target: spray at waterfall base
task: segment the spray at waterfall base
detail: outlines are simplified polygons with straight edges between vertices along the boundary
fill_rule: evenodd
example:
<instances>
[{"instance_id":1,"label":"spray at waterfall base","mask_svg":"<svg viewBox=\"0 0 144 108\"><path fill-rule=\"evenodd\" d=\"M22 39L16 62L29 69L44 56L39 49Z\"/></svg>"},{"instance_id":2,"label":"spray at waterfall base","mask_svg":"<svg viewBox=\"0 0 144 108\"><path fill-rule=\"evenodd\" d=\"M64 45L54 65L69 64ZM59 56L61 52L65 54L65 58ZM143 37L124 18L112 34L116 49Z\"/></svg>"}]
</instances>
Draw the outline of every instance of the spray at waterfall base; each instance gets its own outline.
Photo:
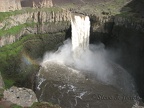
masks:
<instances>
[{"instance_id":1,"label":"spray at waterfall base","mask_svg":"<svg viewBox=\"0 0 144 108\"><path fill-rule=\"evenodd\" d=\"M97 45L91 45L89 44L90 28L90 21L88 16L73 16L71 20L72 28L72 43L69 39L65 41L63 46L60 46L58 50L55 52L47 52L44 57L43 60L42 64L41 62L42 67L46 67L46 64L49 62L53 62L62 64L81 71L90 74L96 78L96 79L105 84L108 84L113 85L121 90L125 91L127 93L135 95L135 88L134 83L132 78L125 69L124 69L119 65L115 63L112 60L117 56L110 51L106 50L104 44L101 43ZM112 54L115 57L111 57Z\"/></svg>"}]
</instances>

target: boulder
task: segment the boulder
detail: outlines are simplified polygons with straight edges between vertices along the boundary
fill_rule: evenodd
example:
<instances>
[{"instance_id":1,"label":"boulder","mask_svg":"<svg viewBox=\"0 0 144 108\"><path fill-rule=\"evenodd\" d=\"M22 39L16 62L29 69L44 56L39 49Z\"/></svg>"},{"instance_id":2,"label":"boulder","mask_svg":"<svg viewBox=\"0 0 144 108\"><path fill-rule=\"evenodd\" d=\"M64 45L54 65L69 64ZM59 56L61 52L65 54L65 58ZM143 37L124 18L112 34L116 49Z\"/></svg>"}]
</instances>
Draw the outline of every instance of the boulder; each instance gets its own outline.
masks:
<instances>
[{"instance_id":1,"label":"boulder","mask_svg":"<svg viewBox=\"0 0 144 108\"><path fill-rule=\"evenodd\" d=\"M4 91L4 98L6 101L10 101L15 104L19 105L23 107L30 107L33 103L38 101L36 96L34 92L30 89L24 88L19 88L14 86L9 89Z\"/></svg>"}]
</instances>

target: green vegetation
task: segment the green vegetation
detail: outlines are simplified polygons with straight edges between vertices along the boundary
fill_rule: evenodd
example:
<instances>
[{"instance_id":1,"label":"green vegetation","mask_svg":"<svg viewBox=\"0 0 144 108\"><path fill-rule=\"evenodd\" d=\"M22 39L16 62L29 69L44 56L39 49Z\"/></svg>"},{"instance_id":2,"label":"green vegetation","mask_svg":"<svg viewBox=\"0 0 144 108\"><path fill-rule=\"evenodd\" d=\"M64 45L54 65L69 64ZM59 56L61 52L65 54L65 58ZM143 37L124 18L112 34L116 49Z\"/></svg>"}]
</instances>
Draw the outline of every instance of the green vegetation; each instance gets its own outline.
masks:
<instances>
[{"instance_id":1,"label":"green vegetation","mask_svg":"<svg viewBox=\"0 0 144 108\"><path fill-rule=\"evenodd\" d=\"M10 12L0 12L0 22L6 19L7 18L11 17L9 16L20 14L33 12L38 11L53 12L61 12L62 10L62 8L57 7L54 7L50 8L41 8L39 9L35 8L37 9L29 8L25 8L21 10L18 10ZM26 27L33 27L37 24L32 21L28 21L27 23L23 24L19 24L18 26L14 26L9 29L4 29L7 27L5 27L2 29L0 29L0 38L2 36L15 35L21 32L22 29ZM6 26L8 26L8 21L7 24Z\"/></svg>"},{"instance_id":2,"label":"green vegetation","mask_svg":"<svg viewBox=\"0 0 144 108\"><path fill-rule=\"evenodd\" d=\"M55 12L62 11L62 9L58 7L53 7L49 8L23 8L22 10L18 10L9 12L0 12L0 22L1 22L6 19L10 17L11 16L21 14L34 12L41 11L51 12L54 11Z\"/></svg>"},{"instance_id":3,"label":"green vegetation","mask_svg":"<svg viewBox=\"0 0 144 108\"><path fill-rule=\"evenodd\" d=\"M2 30L1 28L0 32L0 36L5 36L9 34L14 35L19 33L25 26L24 24L16 26L15 26L7 30Z\"/></svg>"},{"instance_id":4,"label":"green vegetation","mask_svg":"<svg viewBox=\"0 0 144 108\"><path fill-rule=\"evenodd\" d=\"M0 32L0 37L3 36L11 35L15 35L21 32L21 30L25 28L26 27L35 27L33 26L37 24L33 22L31 23L29 23L21 24L17 26L15 26L7 30L5 30L1 29Z\"/></svg>"},{"instance_id":5,"label":"green vegetation","mask_svg":"<svg viewBox=\"0 0 144 108\"><path fill-rule=\"evenodd\" d=\"M17 10L9 12L0 12L0 22L13 15L21 14L25 13L32 12L36 11L36 9L30 8L25 8L21 10Z\"/></svg>"},{"instance_id":6,"label":"green vegetation","mask_svg":"<svg viewBox=\"0 0 144 108\"><path fill-rule=\"evenodd\" d=\"M4 89L0 89L0 101L3 97L3 95Z\"/></svg>"},{"instance_id":7,"label":"green vegetation","mask_svg":"<svg viewBox=\"0 0 144 108\"><path fill-rule=\"evenodd\" d=\"M110 14L110 15L114 15L119 14L121 13L121 9L128 3L129 3L130 0L108 0L108 1L96 3L89 3L82 5L83 4L78 5L73 3L70 3L62 5L62 7L68 9L72 9L76 11L78 11L84 13L93 14L97 14L95 15L100 14L100 16L102 12L106 12Z\"/></svg>"},{"instance_id":8,"label":"green vegetation","mask_svg":"<svg viewBox=\"0 0 144 108\"><path fill-rule=\"evenodd\" d=\"M113 0L115 1L111 1L103 3L102 3L96 6L96 8L97 8L103 11L110 12L112 14L119 14L122 7L126 4L128 4L126 3L130 0Z\"/></svg>"},{"instance_id":9,"label":"green vegetation","mask_svg":"<svg viewBox=\"0 0 144 108\"><path fill-rule=\"evenodd\" d=\"M53 36L53 34L50 35L52 36L48 36L48 34L42 35L36 35L32 34L30 35L24 36L17 41L12 44L6 45L0 48L0 71L3 77L3 78L5 85L5 89L7 89L14 85L18 86L31 87L32 79L29 79L33 76L34 76L35 72L38 72L39 67L38 64L22 64L23 60L22 62L23 52L26 51L29 55L31 54L36 55L42 55L47 50L52 50L57 47L60 43L61 40L64 40L64 37L59 36L62 34L58 33L56 34L57 38ZM62 9L57 7L52 7L54 8L46 8L38 9L26 8L22 10L19 10L11 12L0 12L0 22L1 22L6 19L13 15L17 15L20 14L33 12L37 11L54 12L52 11L57 12L62 11ZM22 31L25 27L33 27L38 23L35 23L31 21L27 22L28 23L17 25L19 26L14 26L9 29L5 29L5 26L4 28L0 30L0 39L2 36L15 35L16 35ZM3 96L3 90L1 91L0 89L0 100ZM10 107L13 108L21 108L20 106L14 105ZM60 107L55 107L49 104L47 105L51 107L52 108L58 108ZM36 48L31 50L32 47L36 47ZM31 107L34 108L36 107Z\"/></svg>"},{"instance_id":10,"label":"green vegetation","mask_svg":"<svg viewBox=\"0 0 144 108\"><path fill-rule=\"evenodd\" d=\"M77 7L78 6L73 3L66 3L62 5L63 8L68 9L74 9L75 8L76 10Z\"/></svg>"},{"instance_id":11,"label":"green vegetation","mask_svg":"<svg viewBox=\"0 0 144 108\"><path fill-rule=\"evenodd\" d=\"M36 102L29 108L61 108L61 107L57 105L53 105L52 103L46 102Z\"/></svg>"},{"instance_id":12,"label":"green vegetation","mask_svg":"<svg viewBox=\"0 0 144 108\"><path fill-rule=\"evenodd\" d=\"M4 80L5 86L6 88L10 88L13 84L14 86L15 81L19 79L21 79L22 74L21 74L15 70L19 69L19 65L16 65L20 63L21 55L21 53L23 49L23 43L26 41L28 41L28 39L32 38L33 35L29 35L29 36L24 37L18 41L12 44L4 46L5 47L0 48L0 70L2 74Z\"/></svg>"},{"instance_id":13,"label":"green vegetation","mask_svg":"<svg viewBox=\"0 0 144 108\"><path fill-rule=\"evenodd\" d=\"M40 57L48 50L53 50L57 48L64 39L65 34L63 33L57 33L55 34L46 34L44 35L40 34L38 35L32 34L25 36L24 36L19 40L15 42L12 44L6 45L0 48L0 71L3 77L3 78L5 85L6 88L9 88L14 85L17 86L31 87L31 83L32 83L30 80L33 75L34 77L35 72L38 72L39 67L38 64L27 64L23 63L23 55L25 51L29 57L35 62L34 60Z\"/></svg>"},{"instance_id":14,"label":"green vegetation","mask_svg":"<svg viewBox=\"0 0 144 108\"><path fill-rule=\"evenodd\" d=\"M135 17L135 13L127 12L122 12L119 14L115 16L119 16L124 18L135 19L134 15Z\"/></svg>"},{"instance_id":15,"label":"green vegetation","mask_svg":"<svg viewBox=\"0 0 144 108\"><path fill-rule=\"evenodd\" d=\"M13 86L15 82L13 81L15 80L9 79L4 79L5 87L5 89L7 89Z\"/></svg>"},{"instance_id":16,"label":"green vegetation","mask_svg":"<svg viewBox=\"0 0 144 108\"><path fill-rule=\"evenodd\" d=\"M12 104L10 108L23 108L21 106L14 104Z\"/></svg>"}]
</instances>

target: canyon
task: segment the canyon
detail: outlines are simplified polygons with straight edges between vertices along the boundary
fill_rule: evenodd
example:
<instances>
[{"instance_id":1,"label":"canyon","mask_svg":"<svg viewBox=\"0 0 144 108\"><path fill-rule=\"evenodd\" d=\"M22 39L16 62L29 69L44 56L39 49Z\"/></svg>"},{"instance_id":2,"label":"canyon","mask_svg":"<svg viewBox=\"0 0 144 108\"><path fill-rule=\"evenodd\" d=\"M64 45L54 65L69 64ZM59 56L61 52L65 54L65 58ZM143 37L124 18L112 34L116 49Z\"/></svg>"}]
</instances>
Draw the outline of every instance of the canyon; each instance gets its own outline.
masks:
<instances>
[{"instance_id":1,"label":"canyon","mask_svg":"<svg viewBox=\"0 0 144 108\"><path fill-rule=\"evenodd\" d=\"M45 11L27 12L23 13L25 14L15 15L11 16L0 23L0 29L3 30L4 33L1 35L0 40L0 45L1 47L7 44L13 43L14 42L19 39L22 35L27 34L36 34L52 32L56 32L66 30L70 25L71 24L67 21L70 21L70 13L69 11L60 9L60 11ZM14 33L15 34L7 32L10 31L14 28L18 28L19 29L18 32ZM60 22L65 22L63 23L58 23ZM58 24L55 24L56 23ZM48 28L50 29L47 29Z\"/></svg>"},{"instance_id":2,"label":"canyon","mask_svg":"<svg viewBox=\"0 0 144 108\"><path fill-rule=\"evenodd\" d=\"M17 4L10 6L12 8L1 7L0 11L6 12L12 10L12 11L16 10L20 10L19 13L13 14L8 16L4 19L0 21L0 52L3 53L5 48L10 45L14 44L27 36L30 40L28 39L24 44L24 48L23 46L21 52L19 55L17 60L14 55L12 59L6 59L8 63L9 62L15 63L7 66L6 69L3 69L2 65L6 64L5 61L1 61L0 71L2 72L5 71L9 73L21 70L25 71L27 66L29 67L28 63L23 62L21 67L18 67L18 69L11 69L15 66L16 67L20 62L17 61L23 61L23 54L27 54L35 60L40 57L42 57L46 50L50 50L57 49L62 43L66 39L71 37L71 26L70 22L71 20L71 16L75 14L89 16L91 25L90 30L90 43L98 43L102 42L105 46L105 48L113 51L114 52L119 54L115 62L119 64L133 76L136 83L137 91L140 97L144 99L144 88L143 84L144 80L143 81L144 71L143 73L144 58L143 53L144 55L144 22L143 17L141 13L141 9L137 10L140 12L134 16L128 16L122 12L118 14L112 14L111 11L107 11L103 10L99 12L95 13L88 7L90 11L82 10L84 3L80 1L72 1L74 2L70 5L74 5L74 8L70 6L68 7L62 6L66 1L62 0L62 4L55 0L49 6L49 2L46 6L41 5L46 3L45 2L40 4L37 2L39 5L35 5L28 6L28 1L23 2L23 6L28 7L33 7L36 9L21 9L20 3L18 0ZM34 77L32 77L33 73L28 76L30 77L28 81L32 81L30 85L26 84L27 87L32 88L34 87ZM86 0L83 1L89 5L94 1L89 2ZM56 48L50 48L51 45L55 45ZM30 36L34 34L39 36L36 37ZM132 4L136 1L132 1L128 5ZM11 54L7 54L6 58L8 58ZM38 70L35 68L32 67L32 70ZM76 3L79 2L78 7L75 3ZM42 36L43 34L47 34L46 36ZM138 0L138 3L141 2L141 0ZM58 7L54 6L58 4ZM127 8L127 5L123 6ZM22 13L21 10L25 10ZM34 65L36 64L31 64ZM31 72L31 67L30 70Z\"/></svg>"}]
</instances>

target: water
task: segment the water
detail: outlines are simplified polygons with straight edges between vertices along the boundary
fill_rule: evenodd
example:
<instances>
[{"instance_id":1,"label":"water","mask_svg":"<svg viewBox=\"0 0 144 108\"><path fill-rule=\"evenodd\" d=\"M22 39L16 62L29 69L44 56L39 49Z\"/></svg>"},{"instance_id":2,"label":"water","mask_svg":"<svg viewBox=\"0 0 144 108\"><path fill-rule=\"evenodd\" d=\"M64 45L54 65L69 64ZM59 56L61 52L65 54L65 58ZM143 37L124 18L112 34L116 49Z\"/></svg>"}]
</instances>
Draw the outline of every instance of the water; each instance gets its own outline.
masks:
<instances>
[{"instance_id":1,"label":"water","mask_svg":"<svg viewBox=\"0 0 144 108\"><path fill-rule=\"evenodd\" d=\"M38 87L41 88L36 90L37 97L39 98L39 101L45 101L50 102L55 104L59 104L62 108L131 108L134 103L134 98L135 99L139 97L130 96L122 92L116 88L110 85L105 84L97 80L93 74L92 75L85 73L81 71L75 70L64 65L52 62L48 61L50 62L45 63L45 66L40 69L38 78L42 78L46 80ZM130 98L125 99L126 95L133 99L128 99Z\"/></svg>"},{"instance_id":2,"label":"water","mask_svg":"<svg viewBox=\"0 0 144 108\"><path fill-rule=\"evenodd\" d=\"M79 15L75 15L71 18L72 34L72 49L74 58L79 58L82 54L86 50L89 48L89 44L90 28L90 20L88 16Z\"/></svg>"},{"instance_id":3,"label":"water","mask_svg":"<svg viewBox=\"0 0 144 108\"><path fill-rule=\"evenodd\" d=\"M90 20L88 16L78 15L74 15L71 20L72 30L72 42L68 41L65 41L63 46L58 49L58 51L49 53L49 52L45 54L43 61L41 64L42 67L39 71L37 78L37 88L36 93L39 101L44 101L51 102L55 104L59 104L63 108L131 108L134 103L134 100L137 100L139 98L134 92L133 82L132 79L125 69L108 59L109 57L106 50L105 50L103 44L95 46L93 45L89 45L90 27Z\"/></svg>"}]
</instances>

